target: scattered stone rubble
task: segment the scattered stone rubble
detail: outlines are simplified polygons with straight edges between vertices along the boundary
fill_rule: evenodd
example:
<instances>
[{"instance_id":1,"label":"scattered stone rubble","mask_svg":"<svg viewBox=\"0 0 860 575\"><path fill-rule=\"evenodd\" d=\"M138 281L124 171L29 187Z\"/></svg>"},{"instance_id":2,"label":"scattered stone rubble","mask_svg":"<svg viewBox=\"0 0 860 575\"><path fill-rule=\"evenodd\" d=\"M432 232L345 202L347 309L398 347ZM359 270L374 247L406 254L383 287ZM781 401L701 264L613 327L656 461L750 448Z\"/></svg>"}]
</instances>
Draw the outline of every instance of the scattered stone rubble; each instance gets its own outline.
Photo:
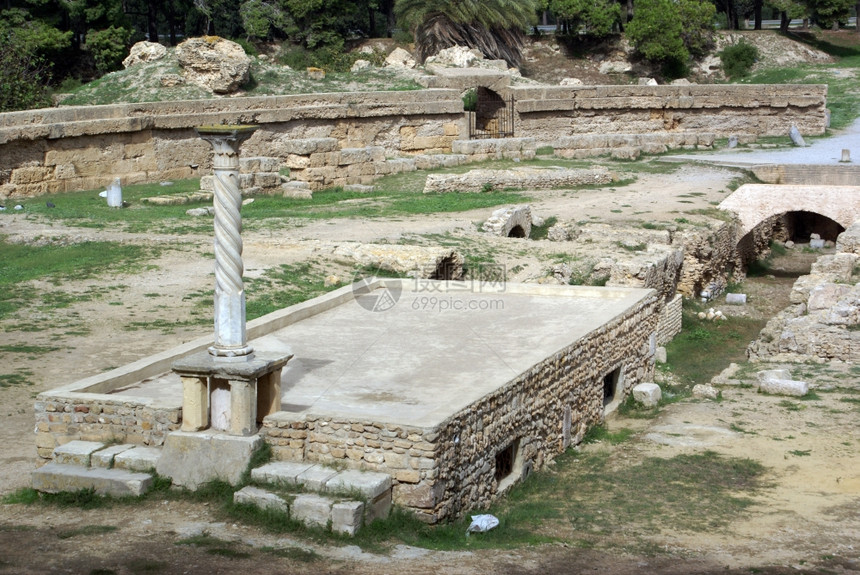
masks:
<instances>
[{"instance_id":1,"label":"scattered stone rubble","mask_svg":"<svg viewBox=\"0 0 860 575\"><path fill-rule=\"evenodd\" d=\"M860 361L860 262L860 223L856 223L837 238L837 254L821 256L812 267L810 274L797 279L790 295L791 305L769 321L758 337L748 348L747 352L751 361L796 362L838 360L853 362Z\"/></svg>"}]
</instances>

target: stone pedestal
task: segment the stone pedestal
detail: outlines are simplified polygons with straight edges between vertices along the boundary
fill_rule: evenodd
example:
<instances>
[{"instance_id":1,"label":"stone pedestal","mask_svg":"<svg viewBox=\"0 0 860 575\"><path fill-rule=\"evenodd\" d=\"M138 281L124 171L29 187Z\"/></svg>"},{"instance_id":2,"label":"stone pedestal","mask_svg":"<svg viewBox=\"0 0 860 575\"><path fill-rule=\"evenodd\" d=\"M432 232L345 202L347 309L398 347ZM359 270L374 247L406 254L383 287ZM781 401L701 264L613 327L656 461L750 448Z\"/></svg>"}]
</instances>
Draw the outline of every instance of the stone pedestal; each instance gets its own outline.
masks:
<instances>
[{"instance_id":1,"label":"stone pedestal","mask_svg":"<svg viewBox=\"0 0 860 575\"><path fill-rule=\"evenodd\" d=\"M209 427L232 435L247 436L256 433L259 423L265 416L280 410L280 381L282 368L292 358L292 354L274 354L258 353L242 362L224 361L208 352L200 352L175 361L173 371L180 375L183 387L183 406L182 431L190 432L203 430ZM221 420L211 414L213 392L218 390L229 390L229 401L220 407L227 414L222 423L214 424Z\"/></svg>"}]
</instances>

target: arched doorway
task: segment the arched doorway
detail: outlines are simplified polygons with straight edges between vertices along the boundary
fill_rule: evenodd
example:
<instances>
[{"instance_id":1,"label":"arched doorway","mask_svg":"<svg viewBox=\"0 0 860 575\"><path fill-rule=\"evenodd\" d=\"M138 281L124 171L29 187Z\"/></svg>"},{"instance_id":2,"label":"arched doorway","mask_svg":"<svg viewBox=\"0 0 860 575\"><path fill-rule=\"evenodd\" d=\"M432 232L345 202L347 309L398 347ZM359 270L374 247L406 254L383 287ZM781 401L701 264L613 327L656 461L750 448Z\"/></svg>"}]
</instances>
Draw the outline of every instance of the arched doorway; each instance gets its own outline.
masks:
<instances>
[{"instance_id":1,"label":"arched doorway","mask_svg":"<svg viewBox=\"0 0 860 575\"><path fill-rule=\"evenodd\" d=\"M514 136L514 105L513 94L506 99L496 92L484 87L477 87L475 108L474 112L469 112L469 131L470 139L495 138L505 138Z\"/></svg>"}]
</instances>

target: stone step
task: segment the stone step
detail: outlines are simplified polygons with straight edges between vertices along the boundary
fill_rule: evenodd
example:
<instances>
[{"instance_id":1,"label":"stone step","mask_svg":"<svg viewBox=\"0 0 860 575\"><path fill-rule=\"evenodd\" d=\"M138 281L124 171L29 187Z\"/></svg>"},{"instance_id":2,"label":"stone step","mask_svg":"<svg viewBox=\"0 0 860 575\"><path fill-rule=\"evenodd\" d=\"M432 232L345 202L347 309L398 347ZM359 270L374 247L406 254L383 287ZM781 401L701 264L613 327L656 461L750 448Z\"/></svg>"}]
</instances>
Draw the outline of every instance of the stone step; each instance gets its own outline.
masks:
<instances>
[{"instance_id":1,"label":"stone step","mask_svg":"<svg viewBox=\"0 0 860 575\"><path fill-rule=\"evenodd\" d=\"M251 477L255 482L283 487L295 486L314 493L303 493L293 496L292 503L281 498L291 516L310 525L324 526L330 521L334 531L351 535L362 525L388 516L392 505L391 477L383 473L354 470L339 471L320 464L305 462L275 461L251 470ZM272 505L270 494L264 491L267 495L257 494L252 497L253 491L241 495L248 501L266 509Z\"/></svg>"},{"instance_id":2,"label":"stone step","mask_svg":"<svg viewBox=\"0 0 860 575\"><path fill-rule=\"evenodd\" d=\"M364 501L346 500L336 497L312 493L280 494L252 486L246 486L234 494L234 502L254 505L262 509L279 511L291 518L310 526L324 528L330 527L333 532L354 536L363 525L373 520L368 513L369 507Z\"/></svg>"},{"instance_id":3,"label":"stone step","mask_svg":"<svg viewBox=\"0 0 860 575\"><path fill-rule=\"evenodd\" d=\"M138 446L131 444L109 445L99 442L75 440L55 448L53 452L53 461L58 464L75 465L86 467L115 468L144 472L155 468L161 455L161 448L142 446Z\"/></svg>"},{"instance_id":4,"label":"stone step","mask_svg":"<svg viewBox=\"0 0 860 575\"><path fill-rule=\"evenodd\" d=\"M135 472L122 469L108 469L97 467L88 467L80 465L51 462L31 473L32 487L38 491L53 493L68 491L77 491L83 489L93 489L98 495L127 496L139 496L145 493L150 487L152 483L152 476L146 473Z\"/></svg>"}]
</instances>

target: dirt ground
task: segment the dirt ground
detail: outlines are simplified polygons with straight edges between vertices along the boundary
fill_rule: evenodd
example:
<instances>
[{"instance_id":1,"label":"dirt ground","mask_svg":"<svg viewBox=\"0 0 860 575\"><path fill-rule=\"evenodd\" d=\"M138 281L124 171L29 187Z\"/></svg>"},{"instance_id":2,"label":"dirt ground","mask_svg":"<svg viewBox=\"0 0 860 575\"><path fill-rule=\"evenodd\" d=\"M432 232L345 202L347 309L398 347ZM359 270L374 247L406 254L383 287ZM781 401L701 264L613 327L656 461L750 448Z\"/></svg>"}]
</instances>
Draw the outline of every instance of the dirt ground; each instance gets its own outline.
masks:
<instances>
[{"instance_id":1,"label":"dirt ground","mask_svg":"<svg viewBox=\"0 0 860 575\"><path fill-rule=\"evenodd\" d=\"M0 504L0 573L375 573L719 573L860 573L860 431L855 404L839 401L859 388L857 367L842 364L790 366L794 374L822 390L817 401L802 402L761 395L746 387L724 388L722 401L688 400L667 407L655 420L609 419L609 428L634 428L635 436L619 446L591 445L584 449L612 449L615 460L631 464L646 456L666 457L709 450L737 457L750 457L766 465L768 485L751 511L742 515L727 528L709 533L676 531L670 525L638 537L649 543L650 553L624 552L626 528L607 535L605 546L583 549L559 545L488 551L436 552L399 545L386 553L368 553L354 546L322 546L312 541L269 534L252 527L224 522L208 505L184 501L158 501L110 509L86 510L12 504ZM28 485L30 471L38 464L34 446L32 404L36 393L121 365L208 333L210 326L180 328L168 334L156 329L126 330L131 321L181 321L190 317L193 303L182 298L212 280L211 237L140 235L65 227L7 211L0 218L0 233L16 243L70 242L95 239L170 246L150 268L134 276L113 276L61 288L79 292L105 290L111 295L77 303L28 320L56 327L28 332L3 324L3 344L57 345L58 350L39 355L0 353L0 371L30 370L29 384L0 388L0 495ZM486 211L380 220L311 221L295 229L265 229L244 234L247 276L255 276L272 266L314 258L326 262L325 253L342 241L391 242L443 234L474 239L501 253L509 267L523 266L517 281L535 277L545 268L544 253L559 250L559 243L479 239L475 223L488 217ZM724 169L689 165L671 174L642 175L631 186L574 192L536 192L535 213L568 221L595 219L617 225L634 220L671 220L683 211L709 207L728 193L726 186L737 173ZM785 303L792 279L779 275L748 283L749 307L723 306L725 313L771 315ZM231 544L230 553L213 554L210 548L174 544L182 538L204 532ZM809 266L809 254L776 262L781 267ZM288 550L313 550L318 560L303 561ZM743 367L748 378L754 377L755 368Z\"/></svg>"}]
</instances>

